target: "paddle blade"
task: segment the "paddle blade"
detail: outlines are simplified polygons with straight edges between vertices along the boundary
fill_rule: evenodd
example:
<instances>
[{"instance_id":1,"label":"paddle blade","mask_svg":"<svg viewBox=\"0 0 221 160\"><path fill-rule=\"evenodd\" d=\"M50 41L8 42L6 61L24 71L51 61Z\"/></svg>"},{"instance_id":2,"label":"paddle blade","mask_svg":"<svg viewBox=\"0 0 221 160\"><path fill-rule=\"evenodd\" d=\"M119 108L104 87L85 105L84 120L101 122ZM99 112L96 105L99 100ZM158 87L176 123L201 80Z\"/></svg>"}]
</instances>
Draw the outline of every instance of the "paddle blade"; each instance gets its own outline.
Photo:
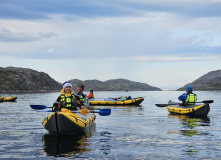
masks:
<instances>
[{"instance_id":1,"label":"paddle blade","mask_svg":"<svg viewBox=\"0 0 221 160\"><path fill-rule=\"evenodd\" d=\"M167 104L154 104L158 107L167 107L169 105Z\"/></svg>"},{"instance_id":2,"label":"paddle blade","mask_svg":"<svg viewBox=\"0 0 221 160\"><path fill-rule=\"evenodd\" d=\"M102 116L109 116L111 113L111 109L99 109L101 110L97 112L95 111L92 112L97 113Z\"/></svg>"},{"instance_id":3,"label":"paddle blade","mask_svg":"<svg viewBox=\"0 0 221 160\"><path fill-rule=\"evenodd\" d=\"M201 102L205 103L213 103L215 101L211 100L206 100Z\"/></svg>"},{"instance_id":4,"label":"paddle blade","mask_svg":"<svg viewBox=\"0 0 221 160\"><path fill-rule=\"evenodd\" d=\"M52 108L50 107L49 107L42 105L31 105L29 106L33 109L40 110L48 108Z\"/></svg>"}]
</instances>

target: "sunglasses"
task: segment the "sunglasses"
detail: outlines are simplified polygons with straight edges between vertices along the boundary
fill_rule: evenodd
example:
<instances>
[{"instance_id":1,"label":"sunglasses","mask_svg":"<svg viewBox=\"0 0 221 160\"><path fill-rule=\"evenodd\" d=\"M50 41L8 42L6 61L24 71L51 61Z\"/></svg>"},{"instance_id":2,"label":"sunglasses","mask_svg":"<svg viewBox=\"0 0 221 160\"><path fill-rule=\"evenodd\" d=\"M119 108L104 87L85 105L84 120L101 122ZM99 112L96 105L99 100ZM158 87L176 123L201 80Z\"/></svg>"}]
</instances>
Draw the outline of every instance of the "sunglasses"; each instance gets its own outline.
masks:
<instances>
[{"instance_id":1,"label":"sunglasses","mask_svg":"<svg viewBox=\"0 0 221 160\"><path fill-rule=\"evenodd\" d=\"M78 87L82 88L83 90L84 88L84 87L79 85Z\"/></svg>"}]
</instances>

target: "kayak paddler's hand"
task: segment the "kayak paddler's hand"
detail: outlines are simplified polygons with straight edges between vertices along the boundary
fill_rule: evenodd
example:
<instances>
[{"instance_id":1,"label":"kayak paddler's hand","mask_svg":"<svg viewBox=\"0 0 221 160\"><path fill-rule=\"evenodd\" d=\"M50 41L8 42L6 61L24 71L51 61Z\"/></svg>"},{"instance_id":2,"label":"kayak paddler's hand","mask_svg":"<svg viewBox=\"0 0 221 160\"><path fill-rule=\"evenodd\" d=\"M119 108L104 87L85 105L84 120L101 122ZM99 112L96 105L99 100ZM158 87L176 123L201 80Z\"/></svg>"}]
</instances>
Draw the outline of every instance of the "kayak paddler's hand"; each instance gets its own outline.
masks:
<instances>
[{"instance_id":1,"label":"kayak paddler's hand","mask_svg":"<svg viewBox=\"0 0 221 160\"><path fill-rule=\"evenodd\" d=\"M83 108L85 109L81 109L80 112L82 114L87 115L89 112L87 108Z\"/></svg>"},{"instance_id":2,"label":"kayak paddler's hand","mask_svg":"<svg viewBox=\"0 0 221 160\"><path fill-rule=\"evenodd\" d=\"M81 109L87 108L85 106L81 106Z\"/></svg>"}]
</instances>

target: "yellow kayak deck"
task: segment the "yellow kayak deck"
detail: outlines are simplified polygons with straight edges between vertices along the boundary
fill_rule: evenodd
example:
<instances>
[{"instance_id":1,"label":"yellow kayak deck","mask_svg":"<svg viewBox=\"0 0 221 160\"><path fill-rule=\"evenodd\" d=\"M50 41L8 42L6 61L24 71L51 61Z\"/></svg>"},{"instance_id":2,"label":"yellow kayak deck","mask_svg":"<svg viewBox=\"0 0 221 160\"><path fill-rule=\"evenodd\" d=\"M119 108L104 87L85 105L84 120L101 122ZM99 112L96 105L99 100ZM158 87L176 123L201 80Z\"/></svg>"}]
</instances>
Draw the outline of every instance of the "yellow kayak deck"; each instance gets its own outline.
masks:
<instances>
[{"instance_id":1,"label":"yellow kayak deck","mask_svg":"<svg viewBox=\"0 0 221 160\"><path fill-rule=\"evenodd\" d=\"M0 98L0 102L14 102L17 98L17 96L9 97L5 97L1 96Z\"/></svg>"},{"instance_id":2,"label":"yellow kayak deck","mask_svg":"<svg viewBox=\"0 0 221 160\"><path fill-rule=\"evenodd\" d=\"M90 105L137 105L141 104L144 99L143 97L137 97L139 98L134 98L129 100L119 101L112 99L100 99L102 98L98 99L90 99L89 101Z\"/></svg>"}]
</instances>

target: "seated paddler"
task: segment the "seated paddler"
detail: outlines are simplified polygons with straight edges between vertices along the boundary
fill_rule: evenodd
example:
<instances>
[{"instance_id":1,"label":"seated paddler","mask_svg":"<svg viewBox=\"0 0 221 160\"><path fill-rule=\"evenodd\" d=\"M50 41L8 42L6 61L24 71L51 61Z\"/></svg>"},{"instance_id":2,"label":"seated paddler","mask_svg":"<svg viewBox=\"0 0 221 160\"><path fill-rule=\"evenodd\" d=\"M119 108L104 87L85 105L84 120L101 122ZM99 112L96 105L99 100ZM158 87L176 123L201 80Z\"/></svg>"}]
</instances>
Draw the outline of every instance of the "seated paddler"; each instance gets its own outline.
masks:
<instances>
[{"instance_id":1,"label":"seated paddler","mask_svg":"<svg viewBox=\"0 0 221 160\"><path fill-rule=\"evenodd\" d=\"M186 93L184 93L178 97L178 100L183 102L182 106L183 104L183 106L188 105L195 104L195 103L197 99L197 96L194 92L193 94L193 90L192 86L187 86L186 89Z\"/></svg>"},{"instance_id":2,"label":"seated paddler","mask_svg":"<svg viewBox=\"0 0 221 160\"><path fill-rule=\"evenodd\" d=\"M128 96L124 97L126 96L123 96L116 98L113 100L121 101L133 99L130 97L132 96Z\"/></svg>"},{"instance_id":3,"label":"seated paddler","mask_svg":"<svg viewBox=\"0 0 221 160\"><path fill-rule=\"evenodd\" d=\"M68 81L63 83L63 89L61 89L61 94L57 99L53 105L53 111L56 110L62 110L60 109L65 108L71 110L77 110L78 108L83 109L85 108L84 104L80 102L80 100L79 96L76 96L73 92L72 88L72 84Z\"/></svg>"},{"instance_id":4,"label":"seated paddler","mask_svg":"<svg viewBox=\"0 0 221 160\"><path fill-rule=\"evenodd\" d=\"M84 89L84 85L81 83L80 82L77 86L77 87L74 93L76 97L80 97L79 98L82 103L84 103L84 101L86 97L85 93L84 95L83 93Z\"/></svg>"},{"instance_id":5,"label":"seated paddler","mask_svg":"<svg viewBox=\"0 0 221 160\"><path fill-rule=\"evenodd\" d=\"M89 98L87 99L95 99L95 94L93 92L93 88L92 90L91 88L90 93L87 97Z\"/></svg>"}]
</instances>

